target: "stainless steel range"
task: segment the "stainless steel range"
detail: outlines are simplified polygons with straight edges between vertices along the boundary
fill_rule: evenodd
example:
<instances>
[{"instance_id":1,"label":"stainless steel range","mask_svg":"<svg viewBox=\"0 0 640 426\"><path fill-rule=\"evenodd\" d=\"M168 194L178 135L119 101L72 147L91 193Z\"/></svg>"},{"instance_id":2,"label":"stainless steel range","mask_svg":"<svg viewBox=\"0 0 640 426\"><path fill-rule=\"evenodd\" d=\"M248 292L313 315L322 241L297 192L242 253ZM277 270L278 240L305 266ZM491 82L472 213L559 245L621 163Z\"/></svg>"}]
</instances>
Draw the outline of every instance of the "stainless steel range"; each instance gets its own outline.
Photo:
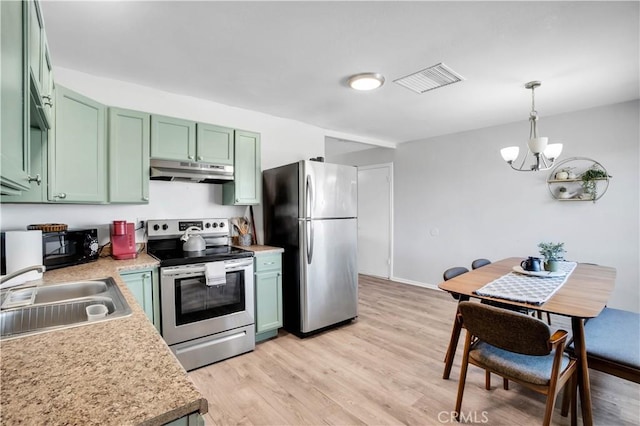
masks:
<instances>
[{"instance_id":1,"label":"stainless steel range","mask_svg":"<svg viewBox=\"0 0 640 426\"><path fill-rule=\"evenodd\" d=\"M229 223L227 219L186 219L152 220L147 221L148 243L148 253L160 260L160 291L162 322L162 336L187 371L255 349L253 270L253 252L229 246L230 240ZM182 247L190 249L194 247L203 248L200 244L187 244L183 239L191 238L204 239L204 250L186 251Z\"/></svg>"}]
</instances>

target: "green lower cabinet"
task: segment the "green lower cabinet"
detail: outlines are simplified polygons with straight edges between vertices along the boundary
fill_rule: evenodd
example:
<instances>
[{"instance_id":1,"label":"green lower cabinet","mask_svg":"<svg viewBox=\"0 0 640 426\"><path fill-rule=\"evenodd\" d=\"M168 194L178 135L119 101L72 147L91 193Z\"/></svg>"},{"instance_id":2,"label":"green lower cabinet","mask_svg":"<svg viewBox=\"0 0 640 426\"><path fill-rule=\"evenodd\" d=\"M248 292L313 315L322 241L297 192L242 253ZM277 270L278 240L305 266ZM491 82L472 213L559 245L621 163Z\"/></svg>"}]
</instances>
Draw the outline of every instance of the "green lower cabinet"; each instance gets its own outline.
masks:
<instances>
[{"instance_id":1,"label":"green lower cabinet","mask_svg":"<svg viewBox=\"0 0 640 426\"><path fill-rule=\"evenodd\" d=\"M277 336L278 328L282 327L283 323L282 300L282 274L281 253L258 254L257 252L254 261L255 312L256 332L256 342L268 339Z\"/></svg>"},{"instance_id":2,"label":"green lower cabinet","mask_svg":"<svg viewBox=\"0 0 640 426\"><path fill-rule=\"evenodd\" d=\"M180 418L165 424L165 426L204 426L205 424L204 417L198 413L192 413L192 414Z\"/></svg>"},{"instance_id":3,"label":"green lower cabinet","mask_svg":"<svg viewBox=\"0 0 640 426\"><path fill-rule=\"evenodd\" d=\"M138 302L144 310L146 315L160 333L160 312L159 295L158 272L157 268L132 271L120 272L121 277Z\"/></svg>"},{"instance_id":4,"label":"green lower cabinet","mask_svg":"<svg viewBox=\"0 0 640 426\"><path fill-rule=\"evenodd\" d=\"M147 204L149 200L149 180L150 126L150 114L117 108L109 108L108 117L109 177L109 203Z\"/></svg>"},{"instance_id":5,"label":"green lower cabinet","mask_svg":"<svg viewBox=\"0 0 640 426\"><path fill-rule=\"evenodd\" d=\"M234 137L234 181L223 184L223 204L228 205L255 205L260 204L262 184L261 165L261 147L260 134L246 131L236 130Z\"/></svg>"}]
</instances>

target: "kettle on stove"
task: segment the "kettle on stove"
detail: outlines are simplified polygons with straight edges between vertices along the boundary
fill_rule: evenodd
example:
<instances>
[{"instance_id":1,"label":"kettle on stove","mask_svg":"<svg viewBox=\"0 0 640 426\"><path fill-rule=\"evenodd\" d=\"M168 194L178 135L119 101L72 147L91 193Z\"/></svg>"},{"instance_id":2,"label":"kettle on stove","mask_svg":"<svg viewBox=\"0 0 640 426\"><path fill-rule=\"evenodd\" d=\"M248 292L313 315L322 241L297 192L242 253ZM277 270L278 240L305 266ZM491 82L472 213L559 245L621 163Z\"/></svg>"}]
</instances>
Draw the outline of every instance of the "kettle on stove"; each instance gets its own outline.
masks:
<instances>
[{"instance_id":1,"label":"kettle on stove","mask_svg":"<svg viewBox=\"0 0 640 426\"><path fill-rule=\"evenodd\" d=\"M186 229L184 235L180 239L184 242L183 247L183 251L192 252L197 252L205 250L206 246L205 240L201 235L193 233L193 231L201 231L201 229L195 226L191 226Z\"/></svg>"}]
</instances>

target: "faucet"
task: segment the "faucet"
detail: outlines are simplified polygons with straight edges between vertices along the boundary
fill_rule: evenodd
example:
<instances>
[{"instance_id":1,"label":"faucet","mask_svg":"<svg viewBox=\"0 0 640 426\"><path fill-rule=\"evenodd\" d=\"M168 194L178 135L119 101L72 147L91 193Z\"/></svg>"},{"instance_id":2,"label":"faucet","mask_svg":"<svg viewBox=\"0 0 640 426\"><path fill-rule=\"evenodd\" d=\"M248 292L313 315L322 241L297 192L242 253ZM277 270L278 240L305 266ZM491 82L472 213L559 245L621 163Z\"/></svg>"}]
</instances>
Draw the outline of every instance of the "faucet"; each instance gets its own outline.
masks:
<instances>
[{"instance_id":1,"label":"faucet","mask_svg":"<svg viewBox=\"0 0 640 426\"><path fill-rule=\"evenodd\" d=\"M31 271L37 271L43 273L45 272L46 268L44 265L33 265L13 272L4 276L0 277L0 285L6 281L10 280L16 277Z\"/></svg>"}]
</instances>

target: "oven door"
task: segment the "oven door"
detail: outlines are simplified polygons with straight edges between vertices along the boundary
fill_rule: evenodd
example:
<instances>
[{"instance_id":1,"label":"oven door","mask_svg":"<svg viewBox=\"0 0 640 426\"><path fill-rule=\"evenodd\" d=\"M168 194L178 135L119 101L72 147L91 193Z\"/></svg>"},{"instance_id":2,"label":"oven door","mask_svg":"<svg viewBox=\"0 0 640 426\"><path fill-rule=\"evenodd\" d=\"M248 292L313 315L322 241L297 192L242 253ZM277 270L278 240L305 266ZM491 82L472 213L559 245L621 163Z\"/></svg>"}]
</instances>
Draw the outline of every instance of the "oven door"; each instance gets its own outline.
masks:
<instances>
[{"instance_id":1,"label":"oven door","mask_svg":"<svg viewBox=\"0 0 640 426\"><path fill-rule=\"evenodd\" d=\"M209 286L205 275L208 267L204 264L195 264L161 268L162 335L166 342L171 345L245 326L254 324L253 262L253 258L243 258L211 263L212 270L224 268L225 282L221 283L209 281Z\"/></svg>"}]
</instances>

